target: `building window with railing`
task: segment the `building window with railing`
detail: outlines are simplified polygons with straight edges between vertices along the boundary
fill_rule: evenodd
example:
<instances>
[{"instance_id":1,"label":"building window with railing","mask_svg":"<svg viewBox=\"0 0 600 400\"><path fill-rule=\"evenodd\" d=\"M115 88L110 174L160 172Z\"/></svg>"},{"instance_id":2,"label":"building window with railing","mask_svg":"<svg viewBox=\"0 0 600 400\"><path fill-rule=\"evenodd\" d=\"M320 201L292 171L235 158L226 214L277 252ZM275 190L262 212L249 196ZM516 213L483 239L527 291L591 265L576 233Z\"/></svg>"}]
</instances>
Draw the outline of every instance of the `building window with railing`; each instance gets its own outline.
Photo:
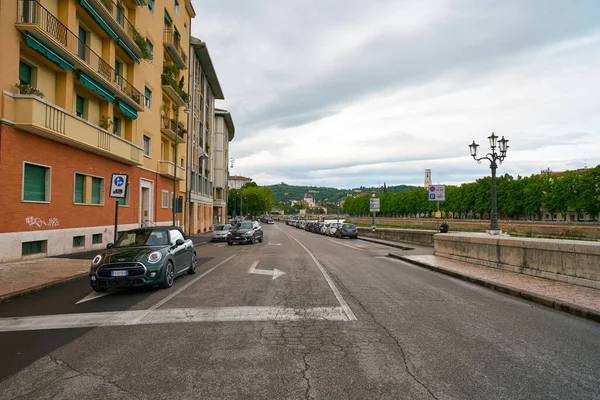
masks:
<instances>
[{"instance_id":1,"label":"building window with railing","mask_svg":"<svg viewBox=\"0 0 600 400\"><path fill-rule=\"evenodd\" d=\"M87 60L87 48L88 40L90 35L89 34L83 27L79 26L78 35L78 48L77 53L79 57L83 60Z\"/></svg>"},{"instance_id":2,"label":"building window with railing","mask_svg":"<svg viewBox=\"0 0 600 400\"><path fill-rule=\"evenodd\" d=\"M179 15L180 11L180 4L179 0L175 0L174 6L176 14Z\"/></svg>"},{"instance_id":3,"label":"building window with railing","mask_svg":"<svg viewBox=\"0 0 600 400\"><path fill-rule=\"evenodd\" d=\"M151 109L152 101L152 91L147 87L145 87L145 106L149 109Z\"/></svg>"},{"instance_id":4,"label":"building window with railing","mask_svg":"<svg viewBox=\"0 0 600 400\"><path fill-rule=\"evenodd\" d=\"M121 122L121 118L117 117L113 117L113 133L118 136L121 136L121 127L122 123Z\"/></svg>"},{"instance_id":5,"label":"building window with railing","mask_svg":"<svg viewBox=\"0 0 600 400\"><path fill-rule=\"evenodd\" d=\"M79 95L76 95L76 101L75 108L76 114L78 117L86 119L87 118L86 113L86 99Z\"/></svg>"}]
</instances>

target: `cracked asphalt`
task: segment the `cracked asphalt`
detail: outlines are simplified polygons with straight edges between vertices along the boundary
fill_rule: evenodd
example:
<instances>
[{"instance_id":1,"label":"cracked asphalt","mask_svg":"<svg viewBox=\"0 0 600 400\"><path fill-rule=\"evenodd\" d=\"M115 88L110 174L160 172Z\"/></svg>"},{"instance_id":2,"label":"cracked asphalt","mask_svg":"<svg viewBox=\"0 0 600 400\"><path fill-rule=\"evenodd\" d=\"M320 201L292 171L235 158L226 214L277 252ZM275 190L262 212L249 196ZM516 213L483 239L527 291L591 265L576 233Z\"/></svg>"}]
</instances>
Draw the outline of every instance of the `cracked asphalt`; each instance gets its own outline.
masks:
<instances>
[{"instance_id":1,"label":"cracked asphalt","mask_svg":"<svg viewBox=\"0 0 600 400\"><path fill-rule=\"evenodd\" d=\"M582 319L426 270L400 261L384 258L390 248L361 240L331 239L279 224L264 227L266 240L261 244L228 246L208 244L197 248L206 261L195 276L179 277L171 290L142 290L121 292L74 306L89 291L83 282L69 284L59 291L49 290L1 306L0 318L42 315L148 310L160 303L158 311L177 309L246 310L241 319L111 326L82 329L59 329L0 333L0 354L5 373L0 386L0 399L548 399L600 399L600 324ZM342 305L311 256L292 236L305 246L320 263L357 320L333 318ZM285 274L273 280L271 276L248 273L254 261L261 270L281 269ZM200 278L196 278L234 254L233 258ZM17 357L29 350L27 363ZM266 313L264 307L273 307L273 315ZM282 311L293 308L294 316ZM257 318L247 318L255 310Z\"/></svg>"}]
</instances>

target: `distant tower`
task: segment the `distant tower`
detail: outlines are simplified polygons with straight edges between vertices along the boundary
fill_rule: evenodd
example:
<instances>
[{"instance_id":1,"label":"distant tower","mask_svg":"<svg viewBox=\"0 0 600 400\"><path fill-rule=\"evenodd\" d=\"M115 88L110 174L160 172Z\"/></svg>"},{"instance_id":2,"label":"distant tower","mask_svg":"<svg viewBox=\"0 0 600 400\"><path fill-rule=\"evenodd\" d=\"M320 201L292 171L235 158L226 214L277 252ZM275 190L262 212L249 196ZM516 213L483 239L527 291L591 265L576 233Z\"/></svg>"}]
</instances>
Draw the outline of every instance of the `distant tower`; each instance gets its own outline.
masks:
<instances>
[{"instance_id":1,"label":"distant tower","mask_svg":"<svg viewBox=\"0 0 600 400\"><path fill-rule=\"evenodd\" d=\"M424 187L427 188L432 185L431 173L431 169L425 169L425 174Z\"/></svg>"}]
</instances>

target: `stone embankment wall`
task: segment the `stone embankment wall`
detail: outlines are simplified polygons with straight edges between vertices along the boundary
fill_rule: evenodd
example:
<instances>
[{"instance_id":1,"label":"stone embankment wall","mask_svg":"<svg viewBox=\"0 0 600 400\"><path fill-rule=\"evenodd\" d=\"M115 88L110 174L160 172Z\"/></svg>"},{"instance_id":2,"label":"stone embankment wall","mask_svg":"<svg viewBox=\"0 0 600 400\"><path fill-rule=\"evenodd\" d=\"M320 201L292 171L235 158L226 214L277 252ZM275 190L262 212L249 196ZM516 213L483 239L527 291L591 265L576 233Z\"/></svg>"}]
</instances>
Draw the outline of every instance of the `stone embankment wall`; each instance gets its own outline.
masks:
<instances>
[{"instance_id":1,"label":"stone embankment wall","mask_svg":"<svg viewBox=\"0 0 600 400\"><path fill-rule=\"evenodd\" d=\"M457 232L446 234L436 234L434 242L434 255L530 275L593 288L600 289L600 243L588 241L526 238L513 238L502 235L497 236L478 233Z\"/></svg>"},{"instance_id":2,"label":"stone embankment wall","mask_svg":"<svg viewBox=\"0 0 600 400\"><path fill-rule=\"evenodd\" d=\"M438 232L431 230L409 229L382 228L378 228L374 231L370 228L362 227L358 227L358 232L359 236L362 236L380 239L421 245L434 247L434 235Z\"/></svg>"},{"instance_id":3,"label":"stone embankment wall","mask_svg":"<svg viewBox=\"0 0 600 400\"><path fill-rule=\"evenodd\" d=\"M501 230L509 234L513 233L525 235L567 237L593 239L600 239L600 225L596 224L543 223L539 222L513 221L507 222L500 222L499 225ZM388 225L405 227L409 230L412 226L421 228L437 230L441 220L431 219L413 219L391 218L376 218L377 225ZM448 219L451 232L458 231L485 232L489 227L489 221L483 220L480 221ZM371 225L373 218L361 217L348 217L345 222L352 223L358 223Z\"/></svg>"}]
</instances>

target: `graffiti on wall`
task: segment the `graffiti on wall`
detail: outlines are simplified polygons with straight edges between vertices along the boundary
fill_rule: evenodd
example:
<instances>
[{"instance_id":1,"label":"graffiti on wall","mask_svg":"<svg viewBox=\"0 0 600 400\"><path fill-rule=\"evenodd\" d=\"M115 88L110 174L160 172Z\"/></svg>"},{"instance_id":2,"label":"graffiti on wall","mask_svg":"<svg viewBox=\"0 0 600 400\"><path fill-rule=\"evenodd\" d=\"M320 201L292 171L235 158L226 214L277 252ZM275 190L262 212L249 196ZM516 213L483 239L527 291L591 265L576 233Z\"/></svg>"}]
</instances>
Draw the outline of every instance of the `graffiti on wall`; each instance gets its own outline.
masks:
<instances>
[{"instance_id":1,"label":"graffiti on wall","mask_svg":"<svg viewBox=\"0 0 600 400\"><path fill-rule=\"evenodd\" d=\"M29 216L25 218L26 223L30 226L34 226L41 227L45 226L48 227L57 227L59 226L59 222L57 218L49 218L48 221L38 217Z\"/></svg>"}]
</instances>

